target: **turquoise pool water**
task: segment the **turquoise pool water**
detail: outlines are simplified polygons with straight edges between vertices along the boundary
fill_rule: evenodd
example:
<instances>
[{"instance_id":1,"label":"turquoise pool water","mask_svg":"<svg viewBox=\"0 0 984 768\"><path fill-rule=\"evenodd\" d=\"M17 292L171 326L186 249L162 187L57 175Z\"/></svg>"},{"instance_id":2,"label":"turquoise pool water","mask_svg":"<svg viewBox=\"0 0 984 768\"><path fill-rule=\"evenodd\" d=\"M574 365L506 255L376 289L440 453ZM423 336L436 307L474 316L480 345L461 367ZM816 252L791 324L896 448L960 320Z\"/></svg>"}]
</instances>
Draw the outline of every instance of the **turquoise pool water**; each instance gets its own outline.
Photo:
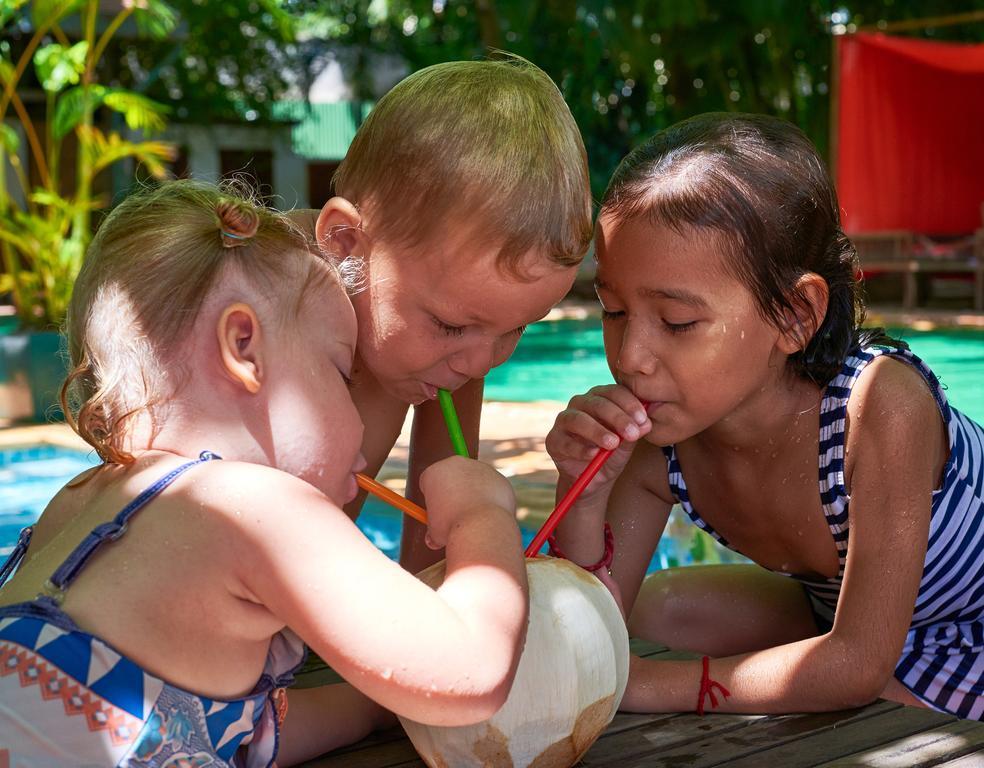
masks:
<instances>
[{"instance_id":1,"label":"turquoise pool water","mask_svg":"<svg viewBox=\"0 0 984 768\"><path fill-rule=\"evenodd\" d=\"M97 463L94 454L45 445L0 450L0 560L12 550L20 530L37 519L48 502L63 485L74 476ZM710 537L675 516L671 522L670 527L651 563L650 570L693 563L733 562L739 559L736 555L720 548ZM398 558L401 526L399 513L371 496L357 522L361 530L375 545L392 559ZM524 545L531 541L536 531L521 525Z\"/></svg>"},{"instance_id":2,"label":"turquoise pool water","mask_svg":"<svg viewBox=\"0 0 984 768\"><path fill-rule=\"evenodd\" d=\"M491 371L486 381L485 397L492 400L517 401L553 400L563 402L595 385L613 381L604 357L600 318L590 318L583 320L558 320L530 325L509 362ZM947 330L919 331L895 328L889 330L893 335L908 342L913 351L933 369L945 387L951 404L979 422L984 422L984 330Z\"/></svg>"}]
</instances>

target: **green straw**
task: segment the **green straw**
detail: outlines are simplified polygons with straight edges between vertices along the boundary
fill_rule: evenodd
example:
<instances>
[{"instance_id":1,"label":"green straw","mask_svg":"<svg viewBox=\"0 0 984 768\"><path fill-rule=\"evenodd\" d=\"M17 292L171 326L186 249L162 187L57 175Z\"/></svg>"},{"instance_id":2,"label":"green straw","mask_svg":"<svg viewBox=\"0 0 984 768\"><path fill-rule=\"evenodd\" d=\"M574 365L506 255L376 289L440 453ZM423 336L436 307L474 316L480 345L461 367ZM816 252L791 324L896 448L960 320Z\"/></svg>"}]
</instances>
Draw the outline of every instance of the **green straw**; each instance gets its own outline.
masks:
<instances>
[{"instance_id":1,"label":"green straw","mask_svg":"<svg viewBox=\"0 0 984 768\"><path fill-rule=\"evenodd\" d=\"M451 393L444 389L438 389L438 397L440 405L452 445L456 453L461 456L470 457L469 453L458 417L455 408Z\"/></svg>"}]
</instances>

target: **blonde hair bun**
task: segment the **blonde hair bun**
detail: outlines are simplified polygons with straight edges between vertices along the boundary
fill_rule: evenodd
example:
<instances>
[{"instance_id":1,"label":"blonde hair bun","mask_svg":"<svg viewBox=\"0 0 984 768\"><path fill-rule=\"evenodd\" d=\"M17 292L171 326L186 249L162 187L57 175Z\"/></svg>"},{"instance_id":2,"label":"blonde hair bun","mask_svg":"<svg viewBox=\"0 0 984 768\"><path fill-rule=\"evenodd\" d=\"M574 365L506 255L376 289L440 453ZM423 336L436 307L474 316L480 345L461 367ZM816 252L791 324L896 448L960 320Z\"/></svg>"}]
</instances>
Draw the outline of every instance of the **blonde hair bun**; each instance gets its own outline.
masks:
<instances>
[{"instance_id":1,"label":"blonde hair bun","mask_svg":"<svg viewBox=\"0 0 984 768\"><path fill-rule=\"evenodd\" d=\"M219 221L219 226L222 236L222 243L225 248L232 248L242 246L257 233L261 219L253 207L241 202L226 199L219 202L216 206L215 211Z\"/></svg>"}]
</instances>

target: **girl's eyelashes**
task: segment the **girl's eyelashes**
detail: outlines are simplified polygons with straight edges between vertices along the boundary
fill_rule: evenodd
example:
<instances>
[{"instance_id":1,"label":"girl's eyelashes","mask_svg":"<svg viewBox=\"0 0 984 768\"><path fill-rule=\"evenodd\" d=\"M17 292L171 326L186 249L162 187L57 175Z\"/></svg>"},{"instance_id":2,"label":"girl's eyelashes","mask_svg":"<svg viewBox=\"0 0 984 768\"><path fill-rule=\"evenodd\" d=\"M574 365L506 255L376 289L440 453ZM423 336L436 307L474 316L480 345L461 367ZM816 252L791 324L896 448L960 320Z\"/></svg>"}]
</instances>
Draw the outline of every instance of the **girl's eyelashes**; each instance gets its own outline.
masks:
<instances>
[{"instance_id":1,"label":"girl's eyelashes","mask_svg":"<svg viewBox=\"0 0 984 768\"><path fill-rule=\"evenodd\" d=\"M525 324L513 330L511 333L517 336L522 336L529 326Z\"/></svg>"},{"instance_id":2,"label":"girl's eyelashes","mask_svg":"<svg viewBox=\"0 0 984 768\"><path fill-rule=\"evenodd\" d=\"M681 323L672 323L663 319L663 325L670 333L675 334L685 333L694 329L697 325L697 321L692 321ZM603 310L602 313L603 320L618 320L624 318L626 312L622 310L615 311Z\"/></svg>"},{"instance_id":3,"label":"girl's eyelashes","mask_svg":"<svg viewBox=\"0 0 984 768\"><path fill-rule=\"evenodd\" d=\"M683 323L671 323L664 320L664 324L671 333L684 333L693 329L696 325L696 321L692 321Z\"/></svg>"},{"instance_id":4,"label":"girl's eyelashes","mask_svg":"<svg viewBox=\"0 0 984 768\"><path fill-rule=\"evenodd\" d=\"M435 316L431 316L432 320L443 333L448 336L460 336L464 330L464 326L455 326L444 322Z\"/></svg>"}]
</instances>

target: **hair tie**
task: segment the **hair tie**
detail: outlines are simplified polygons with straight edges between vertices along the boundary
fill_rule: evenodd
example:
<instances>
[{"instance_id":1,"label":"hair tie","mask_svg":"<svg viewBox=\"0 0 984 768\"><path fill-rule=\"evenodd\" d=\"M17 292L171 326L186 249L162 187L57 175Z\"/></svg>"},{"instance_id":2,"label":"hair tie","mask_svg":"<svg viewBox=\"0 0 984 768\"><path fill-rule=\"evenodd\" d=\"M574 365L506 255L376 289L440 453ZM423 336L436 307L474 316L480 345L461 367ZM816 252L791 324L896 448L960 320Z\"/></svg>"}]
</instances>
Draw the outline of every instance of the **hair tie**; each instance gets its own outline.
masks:
<instances>
[{"instance_id":1,"label":"hair tie","mask_svg":"<svg viewBox=\"0 0 984 768\"><path fill-rule=\"evenodd\" d=\"M228 237L235 239L242 240L248 239L248 236L243 235L239 235L228 232L224 230L220 230L222 235Z\"/></svg>"}]
</instances>

